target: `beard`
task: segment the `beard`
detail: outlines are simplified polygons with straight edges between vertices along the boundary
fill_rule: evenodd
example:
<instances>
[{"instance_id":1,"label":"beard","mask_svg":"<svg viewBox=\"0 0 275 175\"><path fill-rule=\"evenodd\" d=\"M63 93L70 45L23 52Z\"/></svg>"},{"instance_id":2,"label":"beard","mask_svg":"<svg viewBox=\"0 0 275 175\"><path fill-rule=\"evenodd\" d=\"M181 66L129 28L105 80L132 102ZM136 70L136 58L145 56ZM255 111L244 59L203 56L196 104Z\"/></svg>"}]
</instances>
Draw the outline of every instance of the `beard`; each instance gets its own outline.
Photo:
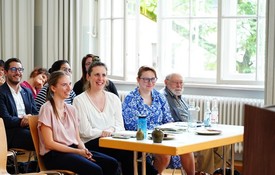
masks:
<instances>
[{"instance_id":1,"label":"beard","mask_svg":"<svg viewBox=\"0 0 275 175\"><path fill-rule=\"evenodd\" d=\"M177 96L178 96L182 95L183 91L183 89L175 89L177 90L173 90L172 93Z\"/></svg>"},{"instance_id":2,"label":"beard","mask_svg":"<svg viewBox=\"0 0 275 175\"><path fill-rule=\"evenodd\" d=\"M16 79L10 78L8 78L8 82L13 85L16 85L20 83L21 79L22 78L17 79L16 77Z\"/></svg>"}]
</instances>

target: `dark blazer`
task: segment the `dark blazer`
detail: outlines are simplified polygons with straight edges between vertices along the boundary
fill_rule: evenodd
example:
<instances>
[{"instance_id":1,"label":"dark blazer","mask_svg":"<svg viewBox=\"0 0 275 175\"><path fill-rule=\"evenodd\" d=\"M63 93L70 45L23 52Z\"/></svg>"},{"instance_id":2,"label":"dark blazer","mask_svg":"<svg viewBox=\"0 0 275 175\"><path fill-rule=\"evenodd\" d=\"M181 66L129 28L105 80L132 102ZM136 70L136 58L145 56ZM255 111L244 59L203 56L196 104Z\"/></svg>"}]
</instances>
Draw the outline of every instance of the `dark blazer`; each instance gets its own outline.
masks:
<instances>
[{"instance_id":1,"label":"dark blazer","mask_svg":"<svg viewBox=\"0 0 275 175\"><path fill-rule=\"evenodd\" d=\"M166 98L170 108L171 114L174 119L175 122L185 121L186 123L186 120L182 118L180 114L176 104L174 102L173 97L168 91L166 87L160 90L160 91ZM181 98L185 106L184 110L185 110L188 115L188 105L182 97ZM185 116L187 120L188 117L189 116Z\"/></svg>"},{"instance_id":2,"label":"dark blazer","mask_svg":"<svg viewBox=\"0 0 275 175\"><path fill-rule=\"evenodd\" d=\"M9 132L8 128L9 129L21 127L20 126L21 119L18 116L16 105L14 99L8 86L5 82L0 88L0 117L3 118L6 130L6 132ZM38 114L36 106L36 104L29 89L25 88L26 87L21 87L22 89L20 92L23 99L23 101L25 105L25 110L26 114L38 115L36 114Z\"/></svg>"}]
</instances>

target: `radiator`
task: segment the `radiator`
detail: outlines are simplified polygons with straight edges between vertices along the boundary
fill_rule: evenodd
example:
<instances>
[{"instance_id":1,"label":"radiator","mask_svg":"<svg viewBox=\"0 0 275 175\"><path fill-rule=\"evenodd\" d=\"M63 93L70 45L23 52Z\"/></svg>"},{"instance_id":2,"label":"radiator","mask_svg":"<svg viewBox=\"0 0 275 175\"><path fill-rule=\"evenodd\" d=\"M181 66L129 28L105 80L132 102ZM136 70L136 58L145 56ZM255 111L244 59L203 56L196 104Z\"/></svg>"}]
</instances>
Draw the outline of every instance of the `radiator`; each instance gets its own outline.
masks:
<instances>
[{"instance_id":1,"label":"radiator","mask_svg":"<svg viewBox=\"0 0 275 175\"><path fill-rule=\"evenodd\" d=\"M218 103L219 113L219 123L221 124L236 125L243 125L244 120L243 116L244 108L244 104L247 104L259 107L262 107L264 104L264 100L262 99L241 98L224 97L210 96L206 96L188 95L184 95L184 97L187 103L191 102L189 101L194 101L196 106L200 108L199 116L199 120L203 121L203 117L204 105L206 101L210 101L210 106L214 100L212 99L216 99Z\"/></svg>"},{"instance_id":2,"label":"radiator","mask_svg":"<svg viewBox=\"0 0 275 175\"><path fill-rule=\"evenodd\" d=\"M199 120L203 122L203 117L204 105L206 101L210 101L210 105L212 105L213 98L214 99L216 99L218 103L219 113L219 124L238 125L239 125L243 126L244 122L244 116L243 118L244 108L244 104L247 104L259 107L263 107L264 103L263 99L241 98L224 97L216 96L209 96L189 95L184 95L184 97L187 103L190 103L190 101L194 101L196 106L200 107L199 116ZM239 143L235 144L235 152L238 153L242 153L243 149L243 147L242 143ZM129 92L121 91L119 93L122 103L125 97Z\"/></svg>"},{"instance_id":3,"label":"radiator","mask_svg":"<svg viewBox=\"0 0 275 175\"><path fill-rule=\"evenodd\" d=\"M219 115L219 123L222 124L235 125L239 125L243 126L244 122L244 104L247 104L259 107L263 107L264 103L263 99L240 98L225 97L209 96L208 96L187 95L183 95L187 103L190 103L190 101L194 101L196 106L200 108L199 116L199 120L203 121L203 117L204 105L209 100L211 105L213 101L213 99L216 99L218 103ZM235 146L235 153L239 153L242 154L243 150L243 143L236 143Z\"/></svg>"}]
</instances>

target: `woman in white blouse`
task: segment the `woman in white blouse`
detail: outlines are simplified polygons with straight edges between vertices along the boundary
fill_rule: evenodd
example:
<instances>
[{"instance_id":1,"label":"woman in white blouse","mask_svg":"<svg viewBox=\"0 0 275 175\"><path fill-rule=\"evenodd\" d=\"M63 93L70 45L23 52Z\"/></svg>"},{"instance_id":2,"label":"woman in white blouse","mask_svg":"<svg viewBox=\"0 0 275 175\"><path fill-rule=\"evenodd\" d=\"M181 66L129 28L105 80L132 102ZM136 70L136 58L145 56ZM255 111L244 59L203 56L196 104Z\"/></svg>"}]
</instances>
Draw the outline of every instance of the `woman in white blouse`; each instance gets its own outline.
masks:
<instances>
[{"instance_id":1,"label":"woman in white blouse","mask_svg":"<svg viewBox=\"0 0 275 175\"><path fill-rule=\"evenodd\" d=\"M122 171L123 175L133 174L133 154L131 151L119 150L112 149L99 147L99 138L111 136L112 132L125 130L122 115L121 100L115 95L105 90L107 79L107 68L105 64L101 62L97 61L91 64L88 70L86 90L75 98L72 104L76 107L80 122L79 128L80 136L84 143L87 148L94 151L98 151L106 154L115 158L121 162Z\"/></svg>"}]
</instances>

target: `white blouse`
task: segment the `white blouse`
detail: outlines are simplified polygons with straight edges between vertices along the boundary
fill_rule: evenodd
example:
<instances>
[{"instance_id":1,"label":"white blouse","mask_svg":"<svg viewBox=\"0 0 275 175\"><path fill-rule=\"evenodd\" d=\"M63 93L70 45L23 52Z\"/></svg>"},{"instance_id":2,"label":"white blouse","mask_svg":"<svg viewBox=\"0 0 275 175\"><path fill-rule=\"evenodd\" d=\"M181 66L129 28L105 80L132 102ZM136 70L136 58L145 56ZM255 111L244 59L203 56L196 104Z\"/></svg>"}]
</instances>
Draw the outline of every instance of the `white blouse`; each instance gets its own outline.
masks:
<instances>
[{"instance_id":1,"label":"white blouse","mask_svg":"<svg viewBox=\"0 0 275 175\"><path fill-rule=\"evenodd\" d=\"M104 91L105 95L105 104L104 108L102 112L93 104L87 92L85 91L79 95L74 98L73 105L76 109L79 120L79 130L81 139L85 143L93 139L99 138L104 130L111 128L115 128L115 131L120 131L125 130L122 116L122 112L121 101L117 96L110 92Z\"/></svg>"}]
</instances>

